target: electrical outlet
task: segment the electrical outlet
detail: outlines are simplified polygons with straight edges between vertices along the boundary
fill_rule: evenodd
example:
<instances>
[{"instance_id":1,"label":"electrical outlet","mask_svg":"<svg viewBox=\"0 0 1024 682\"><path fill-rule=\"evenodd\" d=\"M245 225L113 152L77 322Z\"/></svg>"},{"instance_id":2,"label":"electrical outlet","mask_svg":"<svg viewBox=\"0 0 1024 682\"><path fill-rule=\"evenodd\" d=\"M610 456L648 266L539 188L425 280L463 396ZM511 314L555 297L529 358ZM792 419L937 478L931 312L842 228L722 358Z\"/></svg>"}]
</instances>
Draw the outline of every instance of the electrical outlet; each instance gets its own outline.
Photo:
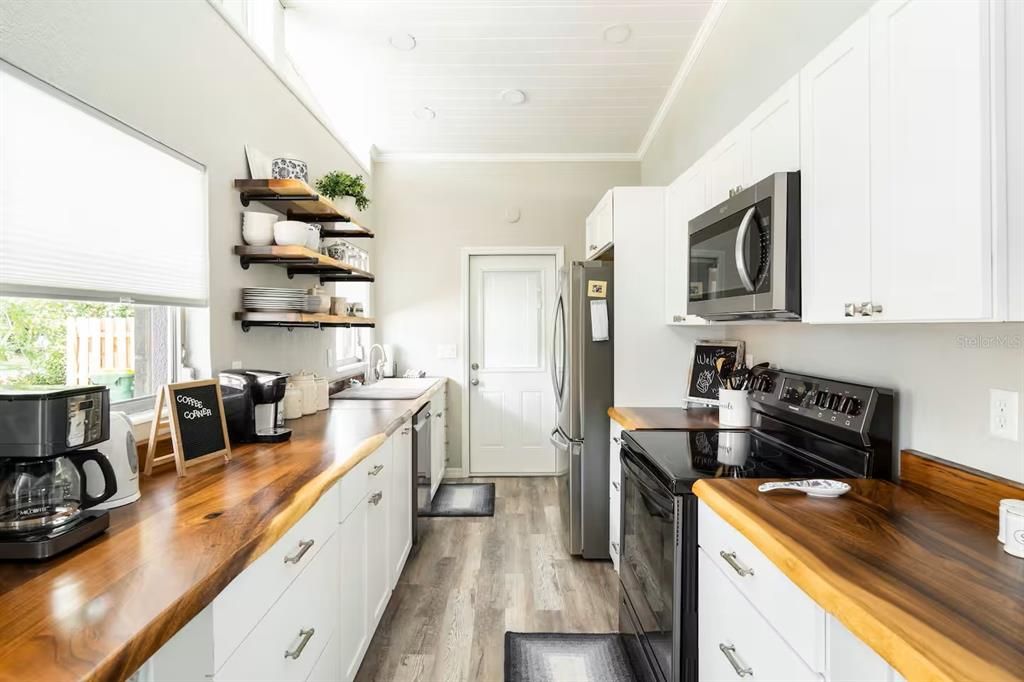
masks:
<instances>
[{"instance_id":1,"label":"electrical outlet","mask_svg":"<svg viewBox=\"0 0 1024 682\"><path fill-rule=\"evenodd\" d=\"M1014 392L996 389L990 389L990 431L991 435L1013 441L1018 441L1018 393Z\"/></svg>"},{"instance_id":2,"label":"electrical outlet","mask_svg":"<svg viewBox=\"0 0 1024 682\"><path fill-rule=\"evenodd\" d=\"M457 356L457 346L454 344L438 344L436 351L436 355L438 359L455 359Z\"/></svg>"},{"instance_id":3,"label":"electrical outlet","mask_svg":"<svg viewBox=\"0 0 1024 682\"><path fill-rule=\"evenodd\" d=\"M231 363L231 368L236 370L242 368L243 364L241 360L233 360Z\"/></svg>"}]
</instances>

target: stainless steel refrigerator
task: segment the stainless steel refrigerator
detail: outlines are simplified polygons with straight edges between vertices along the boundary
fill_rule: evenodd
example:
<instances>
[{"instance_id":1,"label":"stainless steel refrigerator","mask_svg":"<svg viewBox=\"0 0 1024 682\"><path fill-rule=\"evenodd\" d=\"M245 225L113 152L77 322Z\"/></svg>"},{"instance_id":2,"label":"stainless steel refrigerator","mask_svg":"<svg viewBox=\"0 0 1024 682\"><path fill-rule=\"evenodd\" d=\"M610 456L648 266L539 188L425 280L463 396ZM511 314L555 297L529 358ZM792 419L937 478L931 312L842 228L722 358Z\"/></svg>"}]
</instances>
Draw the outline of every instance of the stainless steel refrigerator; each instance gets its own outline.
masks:
<instances>
[{"instance_id":1,"label":"stainless steel refrigerator","mask_svg":"<svg viewBox=\"0 0 1024 682\"><path fill-rule=\"evenodd\" d=\"M560 270L558 294L554 311L552 355L552 378L558 411L558 424L551 434L551 440L557 449L560 478L560 503L565 545L569 553L591 559L609 559L609 419L607 412L613 398L613 268L611 262L574 262Z\"/></svg>"}]
</instances>

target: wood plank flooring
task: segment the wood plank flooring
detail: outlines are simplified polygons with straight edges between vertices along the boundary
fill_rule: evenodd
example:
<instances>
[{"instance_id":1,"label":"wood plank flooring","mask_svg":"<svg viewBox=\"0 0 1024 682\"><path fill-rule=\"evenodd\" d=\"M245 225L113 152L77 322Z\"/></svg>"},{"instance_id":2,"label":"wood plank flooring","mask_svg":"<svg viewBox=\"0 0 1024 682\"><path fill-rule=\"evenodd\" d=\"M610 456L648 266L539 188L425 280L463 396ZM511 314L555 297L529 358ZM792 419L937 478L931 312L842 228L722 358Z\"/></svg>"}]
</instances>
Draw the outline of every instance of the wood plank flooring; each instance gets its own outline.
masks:
<instances>
[{"instance_id":1,"label":"wood plank flooring","mask_svg":"<svg viewBox=\"0 0 1024 682\"><path fill-rule=\"evenodd\" d=\"M557 480L553 478L468 479L496 483L495 516L484 518L427 518L418 551L408 563L367 652L356 682L397 681L449 682L472 680L500 682L503 678L504 632L614 632L617 628L618 577L609 561L588 561L569 556L562 545Z\"/></svg>"}]
</instances>

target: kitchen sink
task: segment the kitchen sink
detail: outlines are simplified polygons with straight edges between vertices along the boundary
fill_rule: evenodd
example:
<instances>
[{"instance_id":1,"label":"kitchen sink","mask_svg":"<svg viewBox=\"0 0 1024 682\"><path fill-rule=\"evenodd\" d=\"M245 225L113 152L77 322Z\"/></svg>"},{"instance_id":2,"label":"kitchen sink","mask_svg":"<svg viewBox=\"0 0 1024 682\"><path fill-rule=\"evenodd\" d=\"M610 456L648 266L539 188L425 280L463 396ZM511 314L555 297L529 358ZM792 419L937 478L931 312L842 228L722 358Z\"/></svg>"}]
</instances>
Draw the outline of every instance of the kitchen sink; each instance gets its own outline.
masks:
<instances>
[{"instance_id":1,"label":"kitchen sink","mask_svg":"<svg viewBox=\"0 0 1024 682\"><path fill-rule=\"evenodd\" d=\"M438 380L435 378L384 378L372 384L352 387L333 395L331 399L340 400L407 400L417 398L432 386Z\"/></svg>"}]
</instances>

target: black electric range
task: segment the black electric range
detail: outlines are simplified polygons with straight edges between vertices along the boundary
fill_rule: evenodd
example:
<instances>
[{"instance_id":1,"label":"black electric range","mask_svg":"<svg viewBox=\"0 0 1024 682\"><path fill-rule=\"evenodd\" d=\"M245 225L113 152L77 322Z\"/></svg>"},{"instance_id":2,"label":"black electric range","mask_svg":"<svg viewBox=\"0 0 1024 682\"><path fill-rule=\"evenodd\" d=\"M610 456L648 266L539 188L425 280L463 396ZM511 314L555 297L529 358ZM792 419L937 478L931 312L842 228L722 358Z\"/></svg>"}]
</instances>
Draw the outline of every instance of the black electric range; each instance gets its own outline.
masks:
<instances>
[{"instance_id":1,"label":"black electric range","mask_svg":"<svg viewBox=\"0 0 1024 682\"><path fill-rule=\"evenodd\" d=\"M622 434L622 478L620 579L621 583L620 630L639 676L657 682L697 682L697 500L691 488L698 479L726 477L772 479L892 477L895 397L890 390L813 377L772 369L759 376L750 395L753 416L750 430L632 431Z\"/></svg>"}]
</instances>

